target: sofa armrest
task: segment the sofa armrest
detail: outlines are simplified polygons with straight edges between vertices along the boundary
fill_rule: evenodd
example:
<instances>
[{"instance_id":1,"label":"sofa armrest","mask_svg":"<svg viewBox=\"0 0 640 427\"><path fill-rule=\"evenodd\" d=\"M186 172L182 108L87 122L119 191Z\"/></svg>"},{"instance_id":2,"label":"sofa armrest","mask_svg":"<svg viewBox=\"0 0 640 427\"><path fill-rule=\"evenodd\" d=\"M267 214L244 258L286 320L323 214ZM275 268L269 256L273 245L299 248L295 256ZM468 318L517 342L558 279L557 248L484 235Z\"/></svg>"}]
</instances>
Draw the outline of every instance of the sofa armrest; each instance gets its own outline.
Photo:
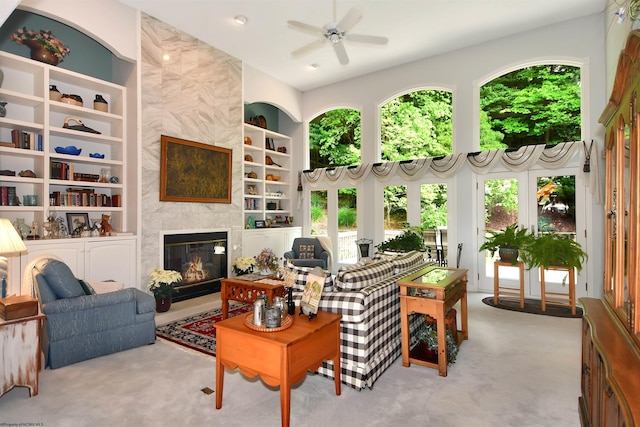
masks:
<instances>
[{"instance_id":1,"label":"sofa armrest","mask_svg":"<svg viewBox=\"0 0 640 427\"><path fill-rule=\"evenodd\" d=\"M292 250L285 252L283 256L286 259L295 259L295 252Z\"/></svg>"},{"instance_id":2,"label":"sofa armrest","mask_svg":"<svg viewBox=\"0 0 640 427\"><path fill-rule=\"evenodd\" d=\"M135 300L136 296L133 288L128 288L118 291L104 294L88 295L70 298L66 298L60 299L43 304L42 309L45 315L61 314L66 312L86 310L101 307L119 304Z\"/></svg>"}]
</instances>

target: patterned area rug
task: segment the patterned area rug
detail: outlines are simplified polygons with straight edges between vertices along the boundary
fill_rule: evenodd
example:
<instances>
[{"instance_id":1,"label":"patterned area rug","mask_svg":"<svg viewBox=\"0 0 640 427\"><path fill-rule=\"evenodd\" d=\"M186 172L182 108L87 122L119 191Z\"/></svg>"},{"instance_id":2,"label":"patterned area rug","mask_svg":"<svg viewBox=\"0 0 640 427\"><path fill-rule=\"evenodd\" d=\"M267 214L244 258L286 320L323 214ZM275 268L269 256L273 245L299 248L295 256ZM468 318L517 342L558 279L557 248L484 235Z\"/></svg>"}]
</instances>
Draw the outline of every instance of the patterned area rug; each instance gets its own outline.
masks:
<instances>
[{"instance_id":1,"label":"patterned area rug","mask_svg":"<svg viewBox=\"0 0 640 427\"><path fill-rule=\"evenodd\" d=\"M213 356L216 354L216 336L215 323L222 320L222 309L219 308L191 316L156 327L156 333L157 337L165 339L194 350ZM252 304L239 304L231 302L229 312L229 317L236 316L250 311L254 308Z\"/></svg>"},{"instance_id":2,"label":"patterned area rug","mask_svg":"<svg viewBox=\"0 0 640 427\"><path fill-rule=\"evenodd\" d=\"M498 308L527 313L545 315L558 317L581 318L583 313L580 307L576 306L576 314L572 315L570 307L566 307L547 304L545 313L541 310L541 300L538 300L525 298L524 310L521 308L519 301L513 300L500 299L497 306L495 305L493 296L483 298L482 302L487 305Z\"/></svg>"}]
</instances>

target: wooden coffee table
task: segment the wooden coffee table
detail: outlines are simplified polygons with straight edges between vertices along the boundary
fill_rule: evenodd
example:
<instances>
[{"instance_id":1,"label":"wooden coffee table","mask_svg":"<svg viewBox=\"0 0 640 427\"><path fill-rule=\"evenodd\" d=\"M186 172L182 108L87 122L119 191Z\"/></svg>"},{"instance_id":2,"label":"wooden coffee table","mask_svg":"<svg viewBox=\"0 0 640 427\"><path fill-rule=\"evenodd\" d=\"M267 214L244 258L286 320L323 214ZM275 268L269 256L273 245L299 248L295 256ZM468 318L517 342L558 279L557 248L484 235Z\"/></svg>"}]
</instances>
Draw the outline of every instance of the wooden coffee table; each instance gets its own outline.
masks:
<instances>
[{"instance_id":1,"label":"wooden coffee table","mask_svg":"<svg viewBox=\"0 0 640 427\"><path fill-rule=\"evenodd\" d=\"M275 283L263 283L259 281L254 281L244 280L240 277L226 278L221 281L222 319L228 318L229 300L247 303L254 303L259 295L266 295L271 305L275 296L285 296L286 292L284 286L284 282L270 277L266 277L258 280L273 282Z\"/></svg>"},{"instance_id":2,"label":"wooden coffee table","mask_svg":"<svg viewBox=\"0 0 640 427\"><path fill-rule=\"evenodd\" d=\"M216 323L216 408L220 409L222 405L224 368L233 369L239 368L243 375L253 378L259 375L264 382L270 386L280 386L280 397L282 426L290 426L290 405L291 385L296 384L303 380L309 370L317 370L323 360L333 360L336 396L341 394L340 371L340 323L341 315L332 313L319 311L317 316L310 320L305 316L292 315L293 325L284 330L276 332L262 332L251 329L245 325L244 320L250 313L233 317Z\"/></svg>"}]
</instances>

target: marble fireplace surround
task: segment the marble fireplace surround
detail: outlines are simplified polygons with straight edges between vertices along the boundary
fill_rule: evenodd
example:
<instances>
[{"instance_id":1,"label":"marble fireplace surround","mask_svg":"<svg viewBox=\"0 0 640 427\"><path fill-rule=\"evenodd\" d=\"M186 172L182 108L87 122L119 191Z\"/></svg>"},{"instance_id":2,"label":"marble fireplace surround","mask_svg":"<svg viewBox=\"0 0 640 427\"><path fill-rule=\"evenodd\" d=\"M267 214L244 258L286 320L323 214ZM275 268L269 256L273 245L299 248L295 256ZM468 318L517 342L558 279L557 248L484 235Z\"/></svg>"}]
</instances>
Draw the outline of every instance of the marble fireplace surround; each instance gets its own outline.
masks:
<instances>
[{"instance_id":1,"label":"marble fireplace surround","mask_svg":"<svg viewBox=\"0 0 640 427\"><path fill-rule=\"evenodd\" d=\"M243 108L242 93L242 66L241 61L150 16L142 14L141 21L141 150L141 198L140 203L141 231L141 266L139 272L142 285L148 283L148 275L154 268L163 268L163 249L158 237L166 229L176 233L194 230L228 230L227 259L231 260L241 255L242 231L243 227L241 206L237 202L242 200L242 186L241 182L242 164L240 155L232 155L232 204L160 202L160 135L166 135L227 148L239 148L242 141ZM162 53L170 53L170 61L163 61Z\"/></svg>"}]
</instances>

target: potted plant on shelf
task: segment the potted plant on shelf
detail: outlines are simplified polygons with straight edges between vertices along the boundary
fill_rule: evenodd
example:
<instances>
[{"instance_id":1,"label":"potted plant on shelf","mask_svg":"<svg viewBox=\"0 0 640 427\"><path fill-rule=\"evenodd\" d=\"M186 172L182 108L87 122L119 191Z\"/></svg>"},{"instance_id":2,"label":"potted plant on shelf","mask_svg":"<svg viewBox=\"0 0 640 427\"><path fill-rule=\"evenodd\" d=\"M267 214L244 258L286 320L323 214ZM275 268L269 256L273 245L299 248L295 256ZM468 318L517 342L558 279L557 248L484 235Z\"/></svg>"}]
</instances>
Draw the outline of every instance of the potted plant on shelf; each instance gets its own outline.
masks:
<instances>
[{"instance_id":1,"label":"potted plant on shelf","mask_svg":"<svg viewBox=\"0 0 640 427\"><path fill-rule=\"evenodd\" d=\"M254 268L256 264L254 257L240 257L233 260L232 265L233 270L236 275L243 275L252 273Z\"/></svg>"},{"instance_id":2,"label":"potted plant on shelf","mask_svg":"<svg viewBox=\"0 0 640 427\"><path fill-rule=\"evenodd\" d=\"M523 251L522 258L528 268L533 268L538 267L547 269L551 266L560 267L565 267L568 269L576 268L579 272L582 268L582 264L587 258L587 254L582 249L581 245L569 236L554 232L550 232L541 234L532 238L525 251Z\"/></svg>"},{"instance_id":3,"label":"potted plant on shelf","mask_svg":"<svg viewBox=\"0 0 640 427\"><path fill-rule=\"evenodd\" d=\"M179 272L171 270L154 269L150 274L150 280L148 288L153 294L156 300L156 312L165 312L170 309L172 301L172 296L175 291L175 284L183 280Z\"/></svg>"},{"instance_id":4,"label":"potted plant on shelf","mask_svg":"<svg viewBox=\"0 0 640 427\"><path fill-rule=\"evenodd\" d=\"M26 27L17 30L10 36L10 40L15 42L20 45L25 45L31 49L31 59L50 64L55 65L62 61L65 56L70 53L70 49L60 40L53 36L52 32L48 30L41 30L37 32L33 30L27 30Z\"/></svg>"},{"instance_id":5,"label":"potted plant on shelf","mask_svg":"<svg viewBox=\"0 0 640 427\"><path fill-rule=\"evenodd\" d=\"M404 232L392 238L386 240L376 245L376 249L380 252L386 251L397 252L422 251L426 250L423 235L423 231L421 227L407 227Z\"/></svg>"},{"instance_id":6,"label":"potted plant on shelf","mask_svg":"<svg viewBox=\"0 0 640 427\"><path fill-rule=\"evenodd\" d=\"M275 274L278 270L279 266L280 258L276 256L272 249L266 248L261 250L260 254L254 257L256 265L261 275L270 275Z\"/></svg>"},{"instance_id":7,"label":"potted plant on shelf","mask_svg":"<svg viewBox=\"0 0 640 427\"><path fill-rule=\"evenodd\" d=\"M427 358L431 360L437 360L438 348L437 324L426 322L423 326L418 329L416 336L419 340L419 345L422 345ZM447 360L447 366L455 363L459 350L456 340L453 334L450 330L446 330L446 339L445 337Z\"/></svg>"},{"instance_id":8,"label":"potted plant on shelf","mask_svg":"<svg viewBox=\"0 0 640 427\"><path fill-rule=\"evenodd\" d=\"M486 238L484 243L479 247L479 251L489 250L492 256L497 251L501 261L516 264L521 250L526 248L531 242L534 236L525 228L520 228L515 223L506 227L504 231L489 231L490 236Z\"/></svg>"}]
</instances>

